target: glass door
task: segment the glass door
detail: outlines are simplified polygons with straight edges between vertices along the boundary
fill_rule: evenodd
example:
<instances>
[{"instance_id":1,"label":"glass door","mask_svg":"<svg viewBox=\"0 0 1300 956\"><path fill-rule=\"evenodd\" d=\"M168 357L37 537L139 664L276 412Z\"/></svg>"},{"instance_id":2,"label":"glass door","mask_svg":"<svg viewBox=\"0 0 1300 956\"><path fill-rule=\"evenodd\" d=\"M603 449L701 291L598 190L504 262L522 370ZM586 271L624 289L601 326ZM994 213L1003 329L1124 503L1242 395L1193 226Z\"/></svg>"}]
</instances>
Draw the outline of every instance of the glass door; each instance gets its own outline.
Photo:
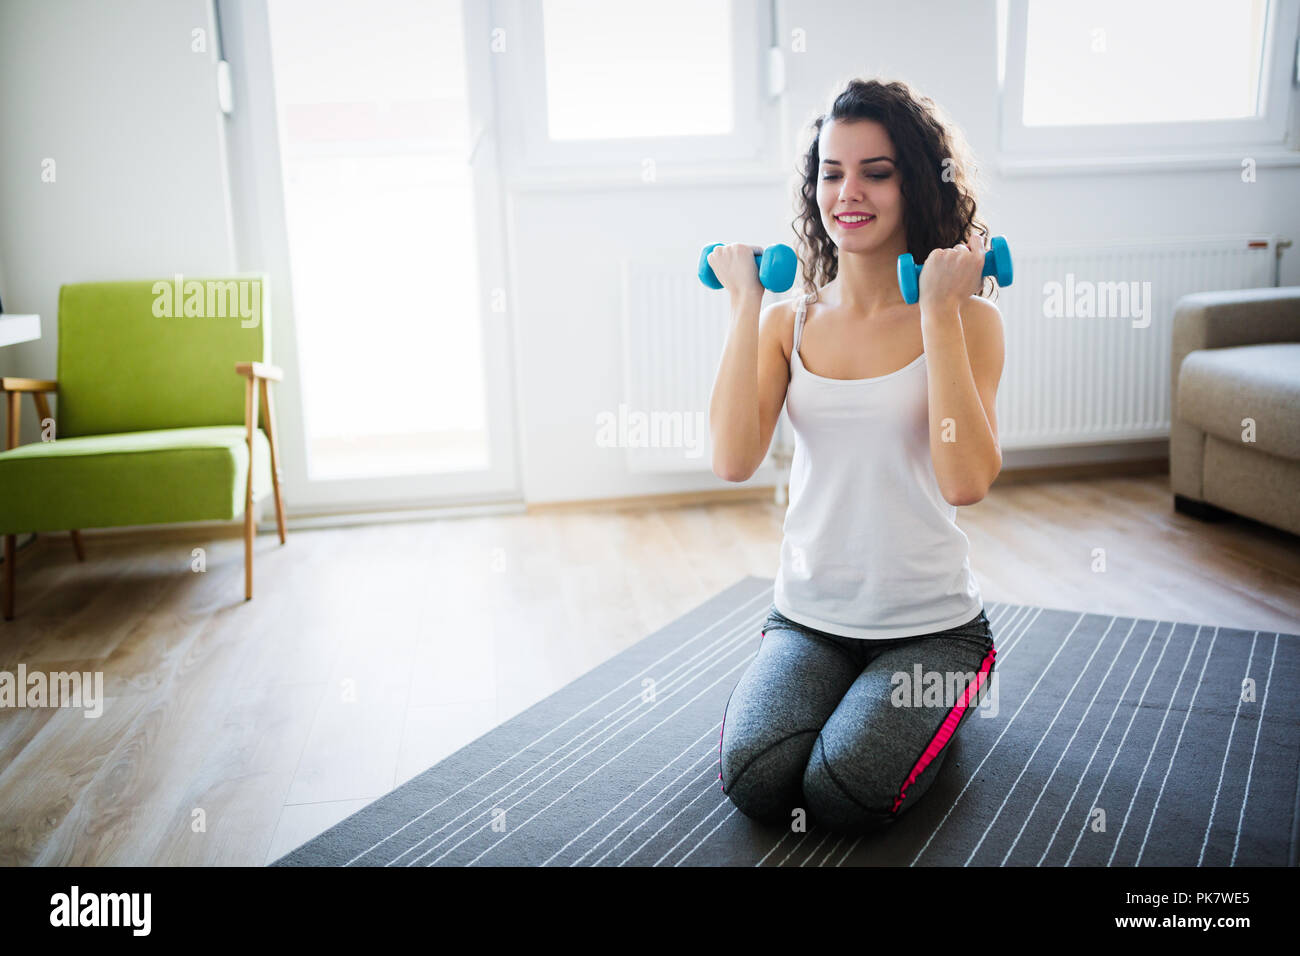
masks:
<instances>
[{"instance_id":1,"label":"glass door","mask_svg":"<svg viewBox=\"0 0 1300 956\"><path fill-rule=\"evenodd\" d=\"M278 406L290 506L332 510L361 506L410 507L518 498L499 189L491 117L491 78L486 49L466 38L487 36L486 4L451 0L260 0L221 6L227 53L237 83L231 133L232 183L241 269L272 273L273 361L287 368Z\"/></svg>"}]
</instances>

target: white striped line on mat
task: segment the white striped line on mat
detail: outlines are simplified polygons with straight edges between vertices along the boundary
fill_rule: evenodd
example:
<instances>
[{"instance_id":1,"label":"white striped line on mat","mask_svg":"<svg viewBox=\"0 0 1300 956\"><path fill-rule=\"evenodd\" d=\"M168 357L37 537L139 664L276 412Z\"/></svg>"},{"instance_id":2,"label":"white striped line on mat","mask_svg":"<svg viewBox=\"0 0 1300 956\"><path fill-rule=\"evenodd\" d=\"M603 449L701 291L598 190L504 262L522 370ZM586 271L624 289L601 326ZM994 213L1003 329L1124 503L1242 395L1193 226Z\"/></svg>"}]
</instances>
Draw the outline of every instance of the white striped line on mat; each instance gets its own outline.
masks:
<instances>
[{"instance_id":1,"label":"white striped line on mat","mask_svg":"<svg viewBox=\"0 0 1300 956\"><path fill-rule=\"evenodd\" d=\"M470 787L499 769L606 699L644 675L693 643L734 615L744 612L756 602L770 600L770 590L766 589L748 599L689 639L670 650L641 672L627 679L538 737L441 800L349 860L343 865L350 865L390 840ZM542 757L537 763L543 762L555 753ZM514 779L526 772L522 770ZM640 700L640 691L635 699ZM497 790L503 789L512 780ZM484 799L490 799L495 793Z\"/></svg>"},{"instance_id":2,"label":"white striped line on mat","mask_svg":"<svg viewBox=\"0 0 1300 956\"><path fill-rule=\"evenodd\" d=\"M1103 635L1094 645L1092 651L1084 665L1079 669L1074 681L1070 688L1062 698L1055 713L1043 731L1025 763L1007 791L998 807L963 865L969 865L1000 816L1018 785L1044 743L1048 740L1051 731L1081 682L1088 671L1114 625L1116 619L1112 617ZM1045 674L1051 665L1050 661L1043 673ZM1025 829L1022 823L1021 833ZM1009 857L1010 848L1006 853ZM1004 864L1007 857L1003 857ZM1069 636L1065 639L1068 643ZM1029 819L1027 815L1025 823ZM1074 635L1072 630L1070 636ZM1065 641L1062 645L1063 649Z\"/></svg>"},{"instance_id":3,"label":"white striped line on mat","mask_svg":"<svg viewBox=\"0 0 1300 956\"><path fill-rule=\"evenodd\" d=\"M681 692L687 687L711 673L719 663L724 663L738 651L749 653L748 645L753 641L753 621L746 621L715 643L707 655L719 657L715 662L699 662L689 670L694 672L688 677L684 675L675 684L668 682L673 689L668 693L662 693L662 686L658 686L653 705L649 709L643 708L633 714L631 720L624 726L607 735L602 741L567 768L520 798L513 806L518 806L526 799L540 792L543 787L594 754L617 736L657 710L660 704ZM501 837L475 857L473 862L478 860L482 855L499 846L512 836L519 832L541 813L550 808L613 760L629 749L710 689L711 685L649 731L599 767L541 810L526 819L523 824L513 827ZM433 865L455 849L491 825L490 820L425 865ZM412 861L412 865L419 862L470 824L466 823ZM729 669L720 680L744 665L743 661ZM642 700L638 692L637 701Z\"/></svg>"}]
</instances>

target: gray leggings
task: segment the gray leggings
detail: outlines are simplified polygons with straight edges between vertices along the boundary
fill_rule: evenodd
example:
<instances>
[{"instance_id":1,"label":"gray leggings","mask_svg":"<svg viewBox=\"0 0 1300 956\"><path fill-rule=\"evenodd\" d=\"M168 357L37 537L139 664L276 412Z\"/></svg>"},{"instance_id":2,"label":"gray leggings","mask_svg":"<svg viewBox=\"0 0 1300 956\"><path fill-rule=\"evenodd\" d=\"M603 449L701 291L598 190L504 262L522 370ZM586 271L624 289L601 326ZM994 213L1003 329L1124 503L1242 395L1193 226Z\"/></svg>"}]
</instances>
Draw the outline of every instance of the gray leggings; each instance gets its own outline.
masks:
<instances>
[{"instance_id":1,"label":"gray leggings","mask_svg":"<svg viewBox=\"0 0 1300 956\"><path fill-rule=\"evenodd\" d=\"M763 626L758 652L734 688L725 707L719 745L721 789L745 815L765 823L789 827L795 808L802 808L813 822L843 832L864 833L893 821L919 799L936 777L954 734L985 698L996 655L989 622L982 609L970 622L945 631L899 639L861 639L834 635L800 625L781 615L773 605Z\"/></svg>"}]
</instances>

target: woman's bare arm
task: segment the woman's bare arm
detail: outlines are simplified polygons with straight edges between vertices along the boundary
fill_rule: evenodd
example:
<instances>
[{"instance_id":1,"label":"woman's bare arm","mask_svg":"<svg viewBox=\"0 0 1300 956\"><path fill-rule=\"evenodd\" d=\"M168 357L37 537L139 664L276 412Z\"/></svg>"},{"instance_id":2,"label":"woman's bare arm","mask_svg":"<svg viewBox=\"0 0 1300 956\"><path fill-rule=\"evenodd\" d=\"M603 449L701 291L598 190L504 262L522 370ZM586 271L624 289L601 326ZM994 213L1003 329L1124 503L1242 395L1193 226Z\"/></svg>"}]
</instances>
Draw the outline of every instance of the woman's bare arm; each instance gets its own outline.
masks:
<instances>
[{"instance_id":1,"label":"woman's bare arm","mask_svg":"<svg viewBox=\"0 0 1300 956\"><path fill-rule=\"evenodd\" d=\"M731 319L727 337L710 401L709 423L712 446L712 466L715 474L726 481L743 482L756 472L768 453L775 427L785 400L790 373L789 362L782 342L792 336L793 312L789 301L775 302L761 309L761 295L742 293L732 296Z\"/></svg>"}]
</instances>

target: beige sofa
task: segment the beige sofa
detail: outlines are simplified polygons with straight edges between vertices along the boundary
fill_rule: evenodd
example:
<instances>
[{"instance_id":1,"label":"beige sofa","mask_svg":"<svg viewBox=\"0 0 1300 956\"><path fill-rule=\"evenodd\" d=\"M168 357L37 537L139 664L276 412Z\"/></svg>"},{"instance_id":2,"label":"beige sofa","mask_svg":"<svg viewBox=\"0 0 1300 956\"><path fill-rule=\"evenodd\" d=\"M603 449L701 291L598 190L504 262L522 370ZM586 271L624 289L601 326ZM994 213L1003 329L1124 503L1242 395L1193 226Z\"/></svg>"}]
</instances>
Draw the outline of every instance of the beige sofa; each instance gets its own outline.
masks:
<instances>
[{"instance_id":1,"label":"beige sofa","mask_svg":"<svg viewBox=\"0 0 1300 956\"><path fill-rule=\"evenodd\" d=\"M1200 293L1183 296L1176 304L1172 331L1170 477L1176 511L1213 521L1233 513L1300 535L1300 286Z\"/></svg>"}]
</instances>

